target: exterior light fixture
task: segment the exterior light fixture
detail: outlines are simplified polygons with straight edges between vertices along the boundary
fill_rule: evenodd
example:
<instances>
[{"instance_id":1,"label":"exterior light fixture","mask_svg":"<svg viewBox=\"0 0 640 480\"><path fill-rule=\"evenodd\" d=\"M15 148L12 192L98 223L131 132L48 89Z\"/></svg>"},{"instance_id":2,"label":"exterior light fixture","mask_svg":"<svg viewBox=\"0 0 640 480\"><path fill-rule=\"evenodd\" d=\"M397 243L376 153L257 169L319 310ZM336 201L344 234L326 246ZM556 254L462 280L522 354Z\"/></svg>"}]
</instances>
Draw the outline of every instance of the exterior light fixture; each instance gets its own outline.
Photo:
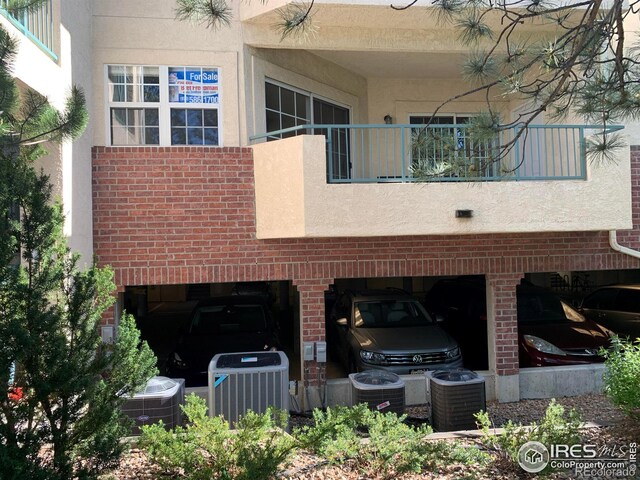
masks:
<instances>
[{"instance_id":1,"label":"exterior light fixture","mask_svg":"<svg viewBox=\"0 0 640 480\"><path fill-rule=\"evenodd\" d=\"M472 218L473 216L473 210L455 210L455 217L458 218Z\"/></svg>"},{"instance_id":2,"label":"exterior light fixture","mask_svg":"<svg viewBox=\"0 0 640 480\"><path fill-rule=\"evenodd\" d=\"M387 124L392 124L393 122L393 118L390 114L386 114L384 117L384 123Z\"/></svg>"}]
</instances>

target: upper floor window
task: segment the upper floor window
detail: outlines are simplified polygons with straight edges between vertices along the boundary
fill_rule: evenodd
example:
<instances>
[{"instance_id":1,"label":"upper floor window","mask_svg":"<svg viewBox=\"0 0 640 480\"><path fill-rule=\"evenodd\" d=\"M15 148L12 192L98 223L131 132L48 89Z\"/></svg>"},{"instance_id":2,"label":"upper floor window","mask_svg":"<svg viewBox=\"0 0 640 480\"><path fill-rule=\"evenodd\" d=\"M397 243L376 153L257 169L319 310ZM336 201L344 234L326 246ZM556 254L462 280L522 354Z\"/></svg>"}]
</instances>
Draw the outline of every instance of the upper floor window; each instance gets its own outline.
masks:
<instances>
[{"instance_id":1,"label":"upper floor window","mask_svg":"<svg viewBox=\"0 0 640 480\"><path fill-rule=\"evenodd\" d=\"M146 66L108 65L107 70L108 98L108 133L111 145L220 145L221 134L219 123L220 93L219 70L215 68L176 66Z\"/></svg>"},{"instance_id":2,"label":"upper floor window","mask_svg":"<svg viewBox=\"0 0 640 480\"><path fill-rule=\"evenodd\" d=\"M310 133L328 136L327 155L330 160L327 164L327 179L332 180L350 178L352 165L349 158L350 152L348 127L340 128L316 128L312 132L306 129L295 129L294 127L310 124L323 125L348 125L350 121L350 111L348 107L339 105L310 93L298 90L292 87L270 81L265 81L265 104L267 132L272 133L267 137L268 141ZM291 131L278 132L289 128Z\"/></svg>"},{"instance_id":3,"label":"upper floor window","mask_svg":"<svg viewBox=\"0 0 640 480\"><path fill-rule=\"evenodd\" d=\"M311 123L311 108L310 106L311 94L299 91L266 81L265 86L265 99L267 132L274 132L283 129ZM268 137L268 141L293 136L307 132L303 130L277 134Z\"/></svg>"}]
</instances>

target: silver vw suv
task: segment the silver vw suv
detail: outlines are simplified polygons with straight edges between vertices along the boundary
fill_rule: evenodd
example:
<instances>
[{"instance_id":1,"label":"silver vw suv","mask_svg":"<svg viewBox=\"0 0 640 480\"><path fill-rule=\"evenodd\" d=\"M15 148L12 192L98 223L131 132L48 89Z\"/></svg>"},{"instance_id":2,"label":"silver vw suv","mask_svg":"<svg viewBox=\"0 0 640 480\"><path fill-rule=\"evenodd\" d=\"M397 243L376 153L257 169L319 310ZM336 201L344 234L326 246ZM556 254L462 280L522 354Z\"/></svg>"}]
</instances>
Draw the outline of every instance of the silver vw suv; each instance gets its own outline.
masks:
<instances>
[{"instance_id":1,"label":"silver vw suv","mask_svg":"<svg viewBox=\"0 0 640 480\"><path fill-rule=\"evenodd\" d=\"M390 371L397 374L421 373L426 370L434 370L462 367L462 357L458 343L435 322L417 300L407 293L395 290L366 290L362 291L347 291L339 296L327 320L328 342L334 356L341 361L347 370L351 372L374 369Z\"/></svg>"}]
</instances>

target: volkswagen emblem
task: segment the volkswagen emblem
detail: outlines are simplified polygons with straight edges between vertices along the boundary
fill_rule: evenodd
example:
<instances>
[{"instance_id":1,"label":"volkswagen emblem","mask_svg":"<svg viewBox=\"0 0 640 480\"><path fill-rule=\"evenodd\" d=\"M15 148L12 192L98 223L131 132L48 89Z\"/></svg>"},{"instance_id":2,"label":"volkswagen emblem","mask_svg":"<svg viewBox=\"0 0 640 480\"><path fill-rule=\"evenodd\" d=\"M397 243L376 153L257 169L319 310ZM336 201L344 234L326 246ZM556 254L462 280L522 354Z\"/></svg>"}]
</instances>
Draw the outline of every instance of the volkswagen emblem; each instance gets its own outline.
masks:
<instances>
[{"instance_id":1,"label":"volkswagen emblem","mask_svg":"<svg viewBox=\"0 0 640 480\"><path fill-rule=\"evenodd\" d=\"M412 360L415 364L419 364L423 363L423 359L421 355L414 355Z\"/></svg>"}]
</instances>

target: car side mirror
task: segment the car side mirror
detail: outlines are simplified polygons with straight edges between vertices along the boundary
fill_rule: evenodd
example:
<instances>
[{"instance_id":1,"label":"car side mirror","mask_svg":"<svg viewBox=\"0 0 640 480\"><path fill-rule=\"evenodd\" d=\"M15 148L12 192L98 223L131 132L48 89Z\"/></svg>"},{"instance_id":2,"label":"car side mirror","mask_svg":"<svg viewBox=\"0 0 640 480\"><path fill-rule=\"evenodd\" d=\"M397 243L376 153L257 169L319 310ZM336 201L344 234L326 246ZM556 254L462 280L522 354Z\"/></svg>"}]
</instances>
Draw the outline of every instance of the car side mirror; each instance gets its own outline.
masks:
<instances>
[{"instance_id":1,"label":"car side mirror","mask_svg":"<svg viewBox=\"0 0 640 480\"><path fill-rule=\"evenodd\" d=\"M348 322L347 318L343 317L336 319L336 324L343 327L347 327L348 326Z\"/></svg>"}]
</instances>

